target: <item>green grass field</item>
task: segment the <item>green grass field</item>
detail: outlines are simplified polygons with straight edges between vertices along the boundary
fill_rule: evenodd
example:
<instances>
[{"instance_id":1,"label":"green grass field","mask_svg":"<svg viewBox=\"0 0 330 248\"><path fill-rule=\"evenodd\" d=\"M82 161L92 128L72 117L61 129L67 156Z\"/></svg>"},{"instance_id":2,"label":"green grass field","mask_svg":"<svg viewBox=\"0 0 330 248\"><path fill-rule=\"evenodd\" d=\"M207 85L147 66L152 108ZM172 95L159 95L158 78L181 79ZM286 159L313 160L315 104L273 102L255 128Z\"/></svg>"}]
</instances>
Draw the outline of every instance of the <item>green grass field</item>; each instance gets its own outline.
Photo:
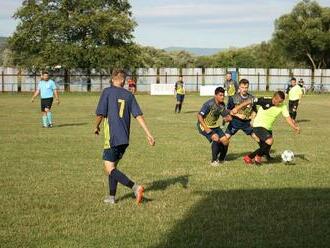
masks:
<instances>
[{"instance_id":1,"label":"green grass field","mask_svg":"<svg viewBox=\"0 0 330 248\"><path fill-rule=\"evenodd\" d=\"M39 101L30 104L30 95L17 95L1 94L0 99L0 202L0 247L328 247L330 243L330 181L329 156L330 138L330 95L306 96L299 107L298 118L302 131L300 135L295 135L280 117L273 130L275 139L272 153L278 156L284 149L291 149L297 154L295 165L285 165L280 162L248 167L242 163L242 156L256 147L255 143L241 132L234 136L230 145L228 156L229 162L219 168L210 167L210 149L207 140L199 135L195 127L196 113L206 98L188 94L181 115L174 114L175 97L137 95L149 126L156 139L156 147L149 147L143 132L133 118L131 130L131 144L118 167L134 180L146 186L146 199L141 206L137 206L129 189L119 185L117 196L118 204L109 206L102 202L108 191L107 179L104 175L101 158L103 137L95 137L92 132L94 127L94 113L98 98L97 94L84 95L74 94L61 96L61 105L53 107L54 129L41 129Z\"/></svg>"}]
</instances>

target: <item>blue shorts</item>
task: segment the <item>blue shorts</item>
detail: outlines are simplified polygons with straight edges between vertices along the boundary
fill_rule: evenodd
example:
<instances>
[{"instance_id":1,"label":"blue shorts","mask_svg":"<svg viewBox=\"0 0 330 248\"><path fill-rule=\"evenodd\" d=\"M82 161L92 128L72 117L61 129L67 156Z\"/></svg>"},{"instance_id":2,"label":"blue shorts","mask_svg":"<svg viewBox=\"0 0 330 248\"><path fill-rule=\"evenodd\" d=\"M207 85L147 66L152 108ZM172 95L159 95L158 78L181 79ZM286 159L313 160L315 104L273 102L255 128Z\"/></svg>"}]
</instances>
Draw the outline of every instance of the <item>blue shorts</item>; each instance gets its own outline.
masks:
<instances>
[{"instance_id":1,"label":"blue shorts","mask_svg":"<svg viewBox=\"0 0 330 248\"><path fill-rule=\"evenodd\" d=\"M179 94L178 95L177 93L176 98L178 102L183 102L184 100L185 95Z\"/></svg>"},{"instance_id":2,"label":"blue shorts","mask_svg":"<svg viewBox=\"0 0 330 248\"><path fill-rule=\"evenodd\" d=\"M250 123L250 121L243 121L236 118L233 118L232 120L227 127L225 133L231 135L231 136L235 134L237 131L241 130L247 135L251 135L253 131L253 129Z\"/></svg>"},{"instance_id":3,"label":"blue shorts","mask_svg":"<svg viewBox=\"0 0 330 248\"><path fill-rule=\"evenodd\" d=\"M106 149L104 149L103 154L103 160L112 162L116 162L120 160L123 156L127 147L128 147L128 144L123 144L125 145L121 145L113 147Z\"/></svg>"},{"instance_id":4,"label":"blue shorts","mask_svg":"<svg viewBox=\"0 0 330 248\"><path fill-rule=\"evenodd\" d=\"M197 128L200 134L204 136L211 144L212 141L211 136L215 133L220 137L218 138L223 138L221 137L225 136L225 134L221 129L220 127L212 128L210 129L214 132L206 133L206 132L202 130L200 123L197 123Z\"/></svg>"}]
</instances>

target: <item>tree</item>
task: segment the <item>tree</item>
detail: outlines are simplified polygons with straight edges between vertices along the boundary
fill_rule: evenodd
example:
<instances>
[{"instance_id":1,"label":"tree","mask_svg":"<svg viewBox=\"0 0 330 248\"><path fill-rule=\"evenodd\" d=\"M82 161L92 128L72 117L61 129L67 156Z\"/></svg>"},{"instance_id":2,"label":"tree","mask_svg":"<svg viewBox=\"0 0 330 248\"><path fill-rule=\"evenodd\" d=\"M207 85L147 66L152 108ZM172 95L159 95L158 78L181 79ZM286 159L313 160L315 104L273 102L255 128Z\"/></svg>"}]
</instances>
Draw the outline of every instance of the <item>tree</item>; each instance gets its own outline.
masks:
<instances>
[{"instance_id":1,"label":"tree","mask_svg":"<svg viewBox=\"0 0 330 248\"><path fill-rule=\"evenodd\" d=\"M105 69L117 67L129 68L134 64L136 60L135 56L139 50L132 42L134 28L136 24L132 19L131 7L127 0L42 0L25 0L22 5L13 16L20 21L13 35L9 40L10 47L13 52L14 60L15 64L31 68L39 68L52 67L58 65L67 70L74 68L83 68L90 74L92 68L99 69Z\"/></svg>"},{"instance_id":2,"label":"tree","mask_svg":"<svg viewBox=\"0 0 330 248\"><path fill-rule=\"evenodd\" d=\"M313 69L320 68L325 68L329 65L330 49L330 8L322 7L315 1L305 0L296 5L290 14L283 15L275 21L274 41L283 51L287 56L298 62L304 61L308 64L312 66Z\"/></svg>"}]
</instances>

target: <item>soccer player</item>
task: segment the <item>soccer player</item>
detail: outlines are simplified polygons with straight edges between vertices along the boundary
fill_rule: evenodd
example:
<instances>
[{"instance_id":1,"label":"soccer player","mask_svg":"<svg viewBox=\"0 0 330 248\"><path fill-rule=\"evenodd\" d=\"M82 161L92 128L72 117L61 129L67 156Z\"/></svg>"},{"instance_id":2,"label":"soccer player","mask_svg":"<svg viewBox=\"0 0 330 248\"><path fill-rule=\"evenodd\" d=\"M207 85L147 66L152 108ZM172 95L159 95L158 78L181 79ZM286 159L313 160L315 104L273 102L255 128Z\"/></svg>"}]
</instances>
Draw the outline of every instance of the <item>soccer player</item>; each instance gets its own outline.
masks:
<instances>
[{"instance_id":1,"label":"soccer player","mask_svg":"<svg viewBox=\"0 0 330 248\"><path fill-rule=\"evenodd\" d=\"M49 75L48 72L43 72L41 78L41 80L38 85L37 89L32 97L31 101L34 102L34 99L40 94L41 101L41 105L42 119L43 127L47 128L51 128L53 126L51 109L53 101L53 97L55 93L55 98L58 105L60 103L57 88L55 83L53 80L49 79Z\"/></svg>"},{"instance_id":2,"label":"soccer player","mask_svg":"<svg viewBox=\"0 0 330 248\"><path fill-rule=\"evenodd\" d=\"M181 111L181 110L185 95L185 88L184 83L182 77L183 76L180 76L178 81L175 84L175 90L177 102L176 103L175 109L175 113L180 113Z\"/></svg>"},{"instance_id":3,"label":"soccer player","mask_svg":"<svg viewBox=\"0 0 330 248\"><path fill-rule=\"evenodd\" d=\"M222 87L217 87L215 90L215 97L205 102L197 115L198 122L197 123L197 127L201 135L205 136L207 140L211 143L212 158L211 163L212 166L218 166L224 162L227 153L229 141L224 132L222 131L217 122L220 116L221 115L226 121L230 121L231 117L229 112L226 108L224 103L224 99L225 91Z\"/></svg>"},{"instance_id":4,"label":"soccer player","mask_svg":"<svg viewBox=\"0 0 330 248\"><path fill-rule=\"evenodd\" d=\"M231 72L227 72L225 78L224 87L226 90L228 96L232 96L238 92L238 89L239 87L236 81L232 79L232 75Z\"/></svg>"},{"instance_id":5,"label":"soccer player","mask_svg":"<svg viewBox=\"0 0 330 248\"><path fill-rule=\"evenodd\" d=\"M292 78L291 81L291 87L288 92L289 100L289 111L290 117L294 120L296 120L298 104L301 99L303 92L302 88L300 87L295 78Z\"/></svg>"},{"instance_id":6,"label":"soccer player","mask_svg":"<svg viewBox=\"0 0 330 248\"><path fill-rule=\"evenodd\" d=\"M300 128L291 118L287 109L287 105L282 102L285 100L285 93L282 91L278 91L274 93L273 98L267 98L263 97L251 99L245 101L239 105L232 109L231 114L236 115L239 111L239 110L249 105L255 104L260 106L256 116L253 123L253 131L260 141L259 144L259 148L253 152L243 157L243 159L246 164L252 164L254 159L255 164L261 164L263 155L269 154L273 141L272 128L275 121L280 114L284 116L288 124L298 133L300 132Z\"/></svg>"},{"instance_id":7,"label":"soccer player","mask_svg":"<svg viewBox=\"0 0 330 248\"><path fill-rule=\"evenodd\" d=\"M251 125L251 121L255 116L257 112L256 105L251 104L243 108L236 114L232 116L232 119L227 127L225 133L228 139L229 139L234 135L241 129L246 135L250 135L253 139L259 143L259 139L253 132L253 128ZM236 106L247 100L252 100L255 98L250 94L248 93L249 83L248 79L241 79L239 82L239 92L234 95L229 97L227 109L232 110ZM270 159L270 155L268 153L266 158Z\"/></svg>"},{"instance_id":8,"label":"soccer player","mask_svg":"<svg viewBox=\"0 0 330 248\"><path fill-rule=\"evenodd\" d=\"M141 203L144 192L144 187L135 183L131 180L123 173L116 168L119 161L123 156L129 144L130 124L131 115L136 118L139 124L145 132L148 141L151 146L155 145L155 141L144 120L143 114L133 94L124 88L126 73L122 70L114 70L112 74L112 85L103 91L96 110L96 125L94 133L98 136L100 129L100 125L103 119L103 123L105 140L103 156L105 171L107 172L109 181L109 194L104 201L106 203L114 204L117 187L118 182L132 189L136 197L137 203Z\"/></svg>"}]
</instances>

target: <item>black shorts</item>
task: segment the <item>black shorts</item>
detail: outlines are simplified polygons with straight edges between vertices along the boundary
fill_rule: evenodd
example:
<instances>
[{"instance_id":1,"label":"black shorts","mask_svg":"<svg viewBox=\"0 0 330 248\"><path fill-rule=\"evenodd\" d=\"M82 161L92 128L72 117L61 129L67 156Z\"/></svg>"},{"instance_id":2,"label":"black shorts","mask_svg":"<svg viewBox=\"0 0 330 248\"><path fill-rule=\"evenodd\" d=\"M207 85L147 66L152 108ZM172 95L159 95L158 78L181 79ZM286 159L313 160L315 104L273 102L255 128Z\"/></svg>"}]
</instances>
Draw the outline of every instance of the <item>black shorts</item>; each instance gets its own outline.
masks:
<instances>
[{"instance_id":1,"label":"black shorts","mask_svg":"<svg viewBox=\"0 0 330 248\"><path fill-rule=\"evenodd\" d=\"M123 156L127 147L128 147L128 144L123 144L125 145L121 145L113 147L106 149L104 149L103 154L103 160L112 162L116 162L120 160Z\"/></svg>"},{"instance_id":2,"label":"black shorts","mask_svg":"<svg viewBox=\"0 0 330 248\"><path fill-rule=\"evenodd\" d=\"M41 111L44 112L46 108L50 110L52 106L53 100L52 96L51 98L45 98L41 99Z\"/></svg>"},{"instance_id":3,"label":"black shorts","mask_svg":"<svg viewBox=\"0 0 330 248\"><path fill-rule=\"evenodd\" d=\"M247 135L251 135L253 131L253 129L251 125L249 120L240 120L234 117L233 117L232 121L228 125L226 130L225 133L231 135L231 136L234 135L237 131L241 130Z\"/></svg>"},{"instance_id":4,"label":"black shorts","mask_svg":"<svg viewBox=\"0 0 330 248\"><path fill-rule=\"evenodd\" d=\"M298 107L299 101L300 100L295 100L293 101L289 100L289 112L291 113L296 112Z\"/></svg>"},{"instance_id":5,"label":"black shorts","mask_svg":"<svg viewBox=\"0 0 330 248\"><path fill-rule=\"evenodd\" d=\"M177 93L176 98L178 102L183 102L184 100L185 95L179 94L178 95Z\"/></svg>"},{"instance_id":6,"label":"black shorts","mask_svg":"<svg viewBox=\"0 0 330 248\"><path fill-rule=\"evenodd\" d=\"M202 129L202 128L200 123L197 123L197 128L200 134L204 136L211 144L212 140L211 138L214 133L216 133L219 137L220 138L221 138L226 135L225 134L220 127L212 128L210 129L214 132L207 133L203 130Z\"/></svg>"},{"instance_id":7,"label":"black shorts","mask_svg":"<svg viewBox=\"0 0 330 248\"><path fill-rule=\"evenodd\" d=\"M253 128L253 132L260 140L261 141L265 141L270 138L272 137L272 131L262 127L255 127Z\"/></svg>"}]
</instances>

